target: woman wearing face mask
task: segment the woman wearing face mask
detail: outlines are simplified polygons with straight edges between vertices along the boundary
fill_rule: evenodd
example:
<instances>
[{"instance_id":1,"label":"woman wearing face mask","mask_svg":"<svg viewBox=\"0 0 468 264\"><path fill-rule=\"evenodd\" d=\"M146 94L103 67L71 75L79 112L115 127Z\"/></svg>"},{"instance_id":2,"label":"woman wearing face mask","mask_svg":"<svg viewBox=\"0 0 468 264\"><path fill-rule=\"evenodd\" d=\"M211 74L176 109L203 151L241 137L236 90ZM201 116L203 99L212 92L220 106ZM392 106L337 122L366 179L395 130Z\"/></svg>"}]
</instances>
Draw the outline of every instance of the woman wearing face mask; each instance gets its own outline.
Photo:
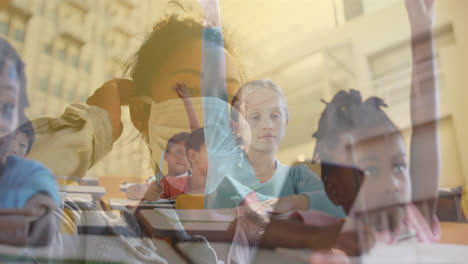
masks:
<instances>
[{"instance_id":1,"label":"woman wearing face mask","mask_svg":"<svg viewBox=\"0 0 468 264\"><path fill-rule=\"evenodd\" d=\"M153 31L128 63L128 69L133 81L122 79L116 79L106 82L87 99L87 104L75 103L67 107L61 118L40 118L33 121L36 134L36 141L30 153L30 158L40 160L57 175L66 175L70 177L81 177L96 163L112 150L113 143L119 138L123 130L121 119L121 106L129 104L132 123L140 132L148 144L152 157L151 165L158 165L162 151L170 137L177 133L190 131L189 121L183 101L171 87L179 81L185 83L191 92L194 110L201 117L201 103L199 85L200 83L202 34L203 20L186 14L172 14L165 17L155 24ZM225 49L227 74L231 81L228 86L228 91L233 95L243 81L244 75L236 54L230 46L230 41L226 40ZM159 168L154 168L156 173Z\"/></svg>"}]
</instances>

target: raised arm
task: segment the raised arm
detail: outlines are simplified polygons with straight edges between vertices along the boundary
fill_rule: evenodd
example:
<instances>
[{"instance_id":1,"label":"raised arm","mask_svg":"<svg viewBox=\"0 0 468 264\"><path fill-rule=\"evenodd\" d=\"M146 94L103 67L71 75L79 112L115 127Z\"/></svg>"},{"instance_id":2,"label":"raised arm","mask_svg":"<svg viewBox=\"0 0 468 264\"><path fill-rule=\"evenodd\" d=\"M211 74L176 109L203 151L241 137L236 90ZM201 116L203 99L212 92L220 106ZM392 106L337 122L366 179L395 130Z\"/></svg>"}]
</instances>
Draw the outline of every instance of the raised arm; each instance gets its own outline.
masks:
<instances>
[{"instance_id":1,"label":"raised arm","mask_svg":"<svg viewBox=\"0 0 468 264\"><path fill-rule=\"evenodd\" d=\"M201 85L202 95L205 97L215 97L227 100L227 95L225 61L225 52L223 39L222 35L220 13L219 3L218 0L198 0L204 11L204 20L203 39Z\"/></svg>"},{"instance_id":2,"label":"raised arm","mask_svg":"<svg viewBox=\"0 0 468 264\"><path fill-rule=\"evenodd\" d=\"M225 177L233 177L236 175L247 175L249 167L245 166L239 169L232 169L233 157L240 157L241 148L237 147L238 143L232 132L229 116L229 109L227 101L225 54L224 43L222 33L219 9L219 4L217 0L198 0L204 11L204 23L202 43L202 65L200 86L203 98L203 112L204 118L203 123L205 135L205 142L207 149L209 162L207 180L205 191L207 195L204 206L212 208L218 207L219 201L214 198L208 198L208 195L214 192Z\"/></svg>"},{"instance_id":3,"label":"raised arm","mask_svg":"<svg viewBox=\"0 0 468 264\"><path fill-rule=\"evenodd\" d=\"M181 83L177 83L173 88L181 99L183 101L187 114L189 120L190 128L192 132L197 129L200 128L200 124L194 108L192 103L191 96L184 82Z\"/></svg>"},{"instance_id":4,"label":"raised arm","mask_svg":"<svg viewBox=\"0 0 468 264\"><path fill-rule=\"evenodd\" d=\"M432 214L435 209L435 200L437 196L439 183L440 163L438 136L438 120L439 114L438 85L437 85L433 34L432 29L434 17L434 0L406 0L406 7L408 12L411 29L412 67L411 98L411 112L412 130L410 160L410 171L412 183L412 192L413 200L420 208L422 204L417 201L429 200L429 211L422 210L424 216L429 216L432 220Z\"/></svg>"}]
</instances>

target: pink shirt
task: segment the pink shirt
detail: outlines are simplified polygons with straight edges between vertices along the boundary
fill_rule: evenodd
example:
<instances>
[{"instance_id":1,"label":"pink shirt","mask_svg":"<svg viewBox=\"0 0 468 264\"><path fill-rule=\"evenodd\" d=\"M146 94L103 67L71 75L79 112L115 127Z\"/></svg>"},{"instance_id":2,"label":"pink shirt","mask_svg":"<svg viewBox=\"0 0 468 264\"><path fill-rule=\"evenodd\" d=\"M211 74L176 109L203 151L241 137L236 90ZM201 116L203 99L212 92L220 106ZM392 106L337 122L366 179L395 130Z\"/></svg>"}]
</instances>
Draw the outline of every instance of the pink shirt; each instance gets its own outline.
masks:
<instances>
[{"instance_id":1,"label":"pink shirt","mask_svg":"<svg viewBox=\"0 0 468 264\"><path fill-rule=\"evenodd\" d=\"M376 235L376 240L389 244L393 244L399 242L400 238L406 240L405 234L408 234L411 239L411 234L417 241L422 242L437 243L440 239L440 224L437 218L434 215L434 224L433 228L434 232L431 231L428 224L417 208L413 204L409 204L406 210L406 213L398 229L393 235L389 232L381 232ZM312 210L307 211L298 211L293 213L301 218L304 224L308 225L323 226L336 224L339 222L338 219L325 213Z\"/></svg>"}]
</instances>

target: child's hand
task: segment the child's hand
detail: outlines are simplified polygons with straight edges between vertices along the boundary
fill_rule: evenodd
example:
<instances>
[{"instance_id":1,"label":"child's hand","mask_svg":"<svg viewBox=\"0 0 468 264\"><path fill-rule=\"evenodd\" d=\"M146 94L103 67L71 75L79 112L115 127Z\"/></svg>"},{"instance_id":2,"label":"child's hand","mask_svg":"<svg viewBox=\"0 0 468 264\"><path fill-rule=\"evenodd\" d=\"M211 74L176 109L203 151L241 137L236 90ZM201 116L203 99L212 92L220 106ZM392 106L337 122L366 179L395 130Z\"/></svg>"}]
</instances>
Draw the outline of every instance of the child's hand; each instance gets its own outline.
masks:
<instances>
[{"instance_id":1,"label":"child's hand","mask_svg":"<svg viewBox=\"0 0 468 264\"><path fill-rule=\"evenodd\" d=\"M356 256L360 255L364 252L368 252L375 244L375 235L371 228L366 228L360 231L364 234L359 234L358 232L354 231L341 232L339 235L334 247L344 252L349 256ZM360 241L360 236L366 240L364 241Z\"/></svg>"},{"instance_id":2,"label":"child's hand","mask_svg":"<svg viewBox=\"0 0 468 264\"><path fill-rule=\"evenodd\" d=\"M292 195L288 196L282 197L278 199L273 211L273 213L280 214L298 210L305 210L309 209L309 199L307 196L303 195Z\"/></svg>"},{"instance_id":3,"label":"child's hand","mask_svg":"<svg viewBox=\"0 0 468 264\"><path fill-rule=\"evenodd\" d=\"M204 14L204 26L207 27L216 27L221 25L220 10L219 1L217 0L197 0L201 7L202 7Z\"/></svg>"},{"instance_id":4,"label":"child's hand","mask_svg":"<svg viewBox=\"0 0 468 264\"><path fill-rule=\"evenodd\" d=\"M405 0L406 9L407 9L411 27L413 35L418 34L428 33L432 28L434 20L434 0Z\"/></svg>"},{"instance_id":5,"label":"child's hand","mask_svg":"<svg viewBox=\"0 0 468 264\"><path fill-rule=\"evenodd\" d=\"M88 97L86 102L88 105L92 105L100 107L108 112L112 123L113 141L115 142L120 136L123 130L123 124L121 121L121 106L130 104L130 99L136 95L136 93L132 80L122 79L117 79L117 78L106 82L99 88L89 97Z\"/></svg>"},{"instance_id":6,"label":"child's hand","mask_svg":"<svg viewBox=\"0 0 468 264\"><path fill-rule=\"evenodd\" d=\"M173 86L172 87L172 88L177 94L181 99L187 99L191 98L190 92L189 92L187 87L186 86L185 82L177 82L177 84Z\"/></svg>"},{"instance_id":7,"label":"child's hand","mask_svg":"<svg viewBox=\"0 0 468 264\"><path fill-rule=\"evenodd\" d=\"M148 187L143 197L143 200L152 201L154 201L159 200L161 195L164 191L164 183L157 184L157 182L151 182Z\"/></svg>"},{"instance_id":8,"label":"child's hand","mask_svg":"<svg viewBox=\"0 0 468 264\"><path fill-rule=\"evenodd\" d=\"M136 185L132 185L127 188L126 193L128 199L137 200L141 199L147 190L148 186L145 184L134 184Z\"/></svg>"},{"instance_id":9,"label":"child's hand","mask_svg":"<svg viewBox=\"0 0 468 264\"><path fill-rule=\"evenodd\" d=\"M240 207L238 211L240 215L246 215L254 213L255 214L264 217L268 218L268 217L274 210L275 206L278 202L279 198L273 198L275 199L271 199L263 201L254 202L244 206Z\"/></svg>"},{"instance_id":10,"label":"child's hand","mask_svg":"<svg viewBox=\"0 0 468 264\"><path fill-rule=\"evenodd\" d=\"M230 225L227 231L230 237L234 239L233 243L240 243L248 246L248 245L252 243L256 244L260 242L261 237L263 236L266 225L269 223L269 218L264 215L260 215L253 211L247 211L246 208L239 208L237 212L237 217ZM246 241L239 241L243 239L246 239Z\"/></svg>"}]
</instances>

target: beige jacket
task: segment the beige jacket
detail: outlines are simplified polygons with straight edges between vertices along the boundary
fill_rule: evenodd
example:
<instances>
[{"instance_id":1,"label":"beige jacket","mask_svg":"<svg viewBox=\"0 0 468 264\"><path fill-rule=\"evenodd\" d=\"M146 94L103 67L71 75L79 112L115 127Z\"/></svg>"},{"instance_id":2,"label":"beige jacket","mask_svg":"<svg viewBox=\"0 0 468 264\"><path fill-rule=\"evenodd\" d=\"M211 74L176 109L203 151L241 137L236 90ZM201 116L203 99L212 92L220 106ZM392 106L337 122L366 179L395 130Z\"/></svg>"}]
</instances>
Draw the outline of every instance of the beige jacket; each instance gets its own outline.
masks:
<instances>
[{"instance_id":1,"label":"beige jacket","mask_svg":"<svg viewBox=\"0 0 468 264\"><path fill-rule=\"evenodd\" d=\"M110 117L107 111L95 106L90 106L83 103L74 103L67 107L61 117L57 118L44 117L33 120L32 123L35 130L35 142L28 157L39 161L52 171L56 176L77 177L83 177L89 169L107 154L111 150L113 145L112 128Z\"/></svg>"}]
</instances>

